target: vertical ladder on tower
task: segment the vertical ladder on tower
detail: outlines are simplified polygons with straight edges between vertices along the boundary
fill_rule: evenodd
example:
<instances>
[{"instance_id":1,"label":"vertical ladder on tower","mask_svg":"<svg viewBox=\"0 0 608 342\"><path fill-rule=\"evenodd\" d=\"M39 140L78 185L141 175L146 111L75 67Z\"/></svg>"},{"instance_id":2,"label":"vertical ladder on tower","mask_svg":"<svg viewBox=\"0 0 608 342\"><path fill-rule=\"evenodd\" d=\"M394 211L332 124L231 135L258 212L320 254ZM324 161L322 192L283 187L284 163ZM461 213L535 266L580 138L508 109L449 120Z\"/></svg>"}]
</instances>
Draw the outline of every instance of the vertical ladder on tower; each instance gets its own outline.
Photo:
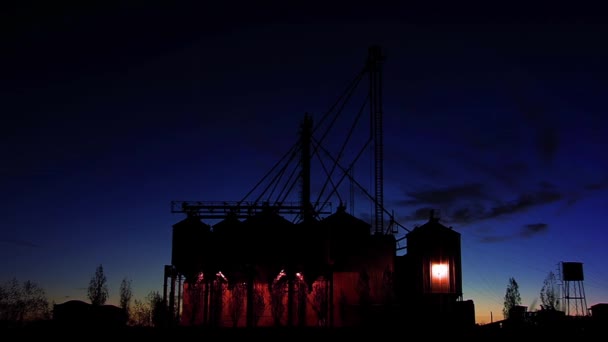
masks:
<instances>
[{"instance_id":1,"label":"vertical ladder on tower","mask_svg":"<svg viewBox=\"0 0 608 342\"><path fill-rule=\"evenodd\" d=\"M368 68L370 79L370 87L369 91L370 101L370 110L371 122L374 146L374 183L375 205L374 226L376 234L382 234L384 230L383 181L383 134L382 101L382 64L385 59L379 46L373 46L369 48Z\"/></svg>"}]
</instances>

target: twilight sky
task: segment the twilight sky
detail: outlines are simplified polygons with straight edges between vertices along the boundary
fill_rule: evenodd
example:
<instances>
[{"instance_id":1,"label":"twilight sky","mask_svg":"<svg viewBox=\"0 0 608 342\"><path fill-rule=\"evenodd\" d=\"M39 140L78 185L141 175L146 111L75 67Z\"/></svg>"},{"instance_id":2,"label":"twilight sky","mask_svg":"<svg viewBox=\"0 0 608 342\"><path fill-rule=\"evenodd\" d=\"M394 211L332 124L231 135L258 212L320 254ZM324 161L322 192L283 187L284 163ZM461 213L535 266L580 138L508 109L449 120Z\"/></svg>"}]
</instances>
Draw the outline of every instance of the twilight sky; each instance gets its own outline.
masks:
<instances>
[{"instance_id":1,"label":"twilight sky","mask_svg":"<svg viewBox=\"0 0 608 342\"><path fill-rule=\"evenodd\" d=\"M0 279L34 280L58 303L71 299L86 299L86 287L98 264L103 264L110 286L110 303L117 303L121 278L131 278L136 298L163 287L163 266L171 261L171 226L184 217L170 212L171 200L240 201L296 141L300 122L307 111L317 123L362 69L370 44L381 44L387 57L383 75L385 206L408 229L426 222L429 207L439 210L441 221L462 234L464 299L474 299L478 324L502 318L503 299L510 276L519 282L523 305L539 309L539 295L545 276L563 261L583 262L588 306L608 300L607 248L608 179L606 93L608 89L606 27L599 12L589 8L558 8L546 6L519 8L464 8L382 4L317 6L280 3L270 6L234 3L207 5L176 2L169 5L113 4L67 6L67 2L6 8L0 19L2 43L0 93L2 106L0 184ZM368 85L364 78L326 141L329 149L337 151L364 100ZM372 193L369 147L353 169L358 182ZM350 143L345 160L359 152L368 137L368 116L364 116ZM355 215L368 221L374 208L359 189L355 197ZM313 200L326 179L320 171L313 179ZM346 181L339 195L346 201L350 200Z\"/></svg>"}]
</instances>

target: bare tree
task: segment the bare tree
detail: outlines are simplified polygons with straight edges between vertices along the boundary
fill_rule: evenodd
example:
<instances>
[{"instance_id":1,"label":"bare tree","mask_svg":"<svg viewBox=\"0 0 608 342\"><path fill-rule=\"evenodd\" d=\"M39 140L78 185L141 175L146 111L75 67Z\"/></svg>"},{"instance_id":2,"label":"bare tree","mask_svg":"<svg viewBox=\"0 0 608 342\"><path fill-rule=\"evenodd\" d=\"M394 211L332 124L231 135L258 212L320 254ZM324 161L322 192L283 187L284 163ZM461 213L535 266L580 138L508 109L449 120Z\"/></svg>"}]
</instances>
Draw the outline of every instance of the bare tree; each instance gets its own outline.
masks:
<instances>
[{"instance_id":1,"label":"bare tree","mask_svg":"<svg viewBox=\"0 0 608 342\"><path fill-rule=\"evenodd\" d=\"M540 292L541 306L542 310L556 310L559 306L559 300L557 290L557 283L555 274L550 271L544 281L543 286Z\"/></svg>"},{"instance_id":2,"label":"bare tree","mask_svg":"<svg viewBox=\"0 0 608 342\"><path fill-rule=\"evenodd\" d=\"M129 325L141 327L158 327L163 326L166 322L168 312L161 295L158 291L150 291L143 300L138 299L134 299L134 305L129 320Z\"/></svg>"},{"instance_id":3,"label":"bare tree","mask_svg":"<svg viewBox=\"0 0 608 342\"><path fill-rule=\"evenodd\" d=\"M186 281L188 285L187 290L188 296L191 306L190 326L196 324L196 318L198 314L201 304L201 299L204 289L204 275L202 274L197 275L194 279Z\"/></svg>"},{"instance_id":4,"label":"bare tree","mask_svg":"<svg viewBox=\"0 0 608 342\"><path fill-rule=\"evenodd\" d=\"M320 326L327 326L328 302L328 291L327 280L323 279L313 283L312 297L311 302L311 306L317 316L318 324Z\"/></svg>"},{"instance_id":5,"label":"bare tree","mask_svg":"<svg viewBox=\"0 0 608 342\"><path fill-rule=\"evenodd\" d=\"M151 319L153 327L163 327L167 325L168 321L168 310L162 297L158 291L150 291L146 298L148 302L151 309Z\"/></svg>"},{"instance_id":6,"label":"bare tree","mask_svg":"<svg viewBox=\"0 0 608 342\"><path fill-rule=\"evenodd\" d=\"M129 317L129 325L133 326L146 327L152 326L152 312L148 302L137 299L135 299L132 311Z\"/></svg>"},{"instance_id":7,"label":"bare tree","mask_svg":"<svg viewBox=\"0 0 608 342\"><path fill-rule=\"evenodd\" d=\"M127 316L128 318L130 314L130 306L132 298L131 280L130 280L125 277L121 282L120 289L120 306L125 312Z\"/></svg>"},{"instance_id":8,"label":"bare tree","mask_svg":"<svg viewBox=\"0 0 608 342\"><path fill-rule=\"evenodd\" d=\"M45 320L50 318L50 307L44 290L35 283L29 280L22 283L14 278L2 286L0 286L0 320L15 324L20 324L31 321L40 320Z\"/></svg>"},{"instance_id":9,"label":"bare tree","mask_svg":"<svg viewBox=\"0 0 608 342\"><path fill-rule=\"evenodd\" d=\"M211 322L213 326L218 326L221 324L221 320L224 301L225 291L227 286L225 280L220 277L216 277L216 279L212 282L211 287L212 294L210 302L211 302L210 314L211 316Z\"/></svg>"},{"instance_id":10,"label":"bare tree","mask_svg":"<svg viewBox=\"0 0 608 342\"><path fill-rule=\"evenodd\" d=\"M259 321L266 309L266 305L264 293L264 289L262 284L257 284L257 282L254 286L254 324L257 325Z\"/></svg>"},{"instance_id":11,"label":"bare tree","mask_svg":"<svg viewBox=\"0 0 608 342\"><path fill-rule=\"evenodd\" d=\"M286 276L275 279L270 285L271 311L275 326L281 326L281 320L284 314L285 310L285 306L283 302L284 297L287 291L286 286Z\"/></svg>"},{"instance_id":12,"label":"bare tree","mask_svg":"<svg viewBox=\"0 0 608 342\"><path fill-rule=\"evenodd\" d=\"M96 269L95 275L90 279L88 290L88 297L93 305L104 305L107 300L109 296L109 293L107 285L107 279L104 273L103 266L100 264Z\"/></svg>"},{"instance_id":13,"label":"bare tree","mask_svg":"<svg viewBox=\"0 0 608 342\"><path fill-rule=\"evenodd\" d=\"M231 291L231 295L229 300L228 305L229 314L233 324L233 328L238 326L238 322L242 314L244 308L245 300L247 293L247 288L246 284L242 283L237 283L232 286Z\"/></svg>"},{"instance_id":14,"label":"bare tree","mask_svg":"<svg viewBox=\"0 0 608 342\"><path fill-rule=\"evenodd\" d=\"M307 304L308 285L303 277L296 275L296 279L294 280L295 284L295 294L296 298L295 303L295 308L297 315L297 321L300 326L306 325L306 308L307 310L306 302Z\"/></svg>"},{"instance_id":15,"label":"bare tree","mask_svg":"<svg viewBox=\"0 0 608 342\"><path fill-rule=\"evenodd\" d=\"M504 303L503 314L505 319L509 318L510 311L516 306L521 304L521 298L519 290L519 286L515 279L512 276L509 280L509 283L507 287L504 299Z\"/></svg>"}]
</instances>

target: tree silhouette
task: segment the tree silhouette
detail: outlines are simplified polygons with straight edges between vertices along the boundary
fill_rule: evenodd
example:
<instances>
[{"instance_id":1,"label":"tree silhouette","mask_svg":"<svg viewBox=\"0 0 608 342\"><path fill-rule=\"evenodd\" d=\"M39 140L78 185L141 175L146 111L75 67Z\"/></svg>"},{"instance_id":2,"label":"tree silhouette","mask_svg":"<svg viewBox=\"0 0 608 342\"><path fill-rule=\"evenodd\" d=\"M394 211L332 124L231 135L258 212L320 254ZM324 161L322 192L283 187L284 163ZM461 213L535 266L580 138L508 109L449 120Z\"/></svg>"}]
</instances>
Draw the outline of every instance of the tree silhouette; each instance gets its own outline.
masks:
<instances>
[{"instance_id":1,"label":"tree silhouette","mask_svg":"<svg viewBox=\"0 0 608 342\"><path fill-rule=\"evenodd\" d=\"M211 287L212 294L210 299L211 307L210 309L211 323L214 326L220 326L222 317L222 312L224 305L224 299L227 285L224 279L220 276L216 276L216 279L212 282Z\"/></svg>"},{"instance_id":2,"label":"tree silhouette","mask_svg":"<svg viewBox=\"0 0 608 342\"><path fill-rule=\"evenodd\" d=\"M148 303L139 299L135 299L132 311L129 318L129 325L133 326L144 327L148 327L153 325L151 319L152 315L152 311Z\"/></svg>"},{"instance_id":3,"label":"tree silhouette","mask_svg":"<svg viewBox=\"0 0 608 342\"><path fill-rule=\"evenodd\" d=\"M281 320L284 314L285 310L285 306L283 302L287 290L286 275L285 277L281 271L281 275L273 280L273 283L269 284L270 290L271 308L271 312L275 326L281 326Z\"/></svg>"},{"instance_id":4,"label":"tree silhouette","mask_svg":"<svg viewBox=\"0 0 608 342\"><path fill-rule=\"evenodd\" d=\"M188 297L190 302L191 308L190 315L190 325L195 325L201 304L202 297L204 288L204 276L202 273L194 277L190 277L191 279L187 281L188 287L187 285Z\"/></svg>"},{"instance_id":5,"label":"tree silhouette","mask_svg":"<svg viewBox=\"0 0 608 342\"><path fill-rule=\"evenodd\" d=\"M295 296L296 294L295 308L297 315L297 321L300 326L304 326L306 323L306 310L307 306L306 305L307 301L306 301L308 293L308 285L302 276L296 276L295 283Z\"/></svg>"},{"instance_id":6,"label":"tree silhouette","mask_svg":"<svg viewBox=\"0 0 608 342\"><path fill-rule=\"evenodd\" d=\"M29 280L22 283L14 278L0 287L0 321L8 322L10 324L23 324L24 322L49 319L50 317L50 309L48 300L47 300L45 291L35 283Z\"/></svg>"},{"instance_id":7,"label":"tree silhouette","mask_svg":"<svg viewBox=\"0 0 608 342\"><path fill-rule=\"evenodd\" d=\"M162 297L158 291L150 291L146 298L149 303L151 311L151 318L152 326L157 327L164 327L167 325L169 316L168 314L168 310L162 298Z\"/></svg>"},{"instance_id":8,"label":"tree silhouette","mask_svg":"<svg viewBox=\"0 0 608 342\"><path fill-rule=\"evenodd\" d=\"M519 285L513 277L509 277L509 281L504 298L504 302L503 315L505 319L508 319L510 311L516 306L521 304L521 298L519 290Z\"/></svg>"},{"instance_id":9,"label":"tree silhouette","mask_svg":"<svg viewBox=\"0 0 608 342\"><path fill-rule=\"evenodd\" d=\"M120 307L124 310L127 315L128 318L130 314L130 306L132 297L131 280L129 280L125 277L121 282L120 289Z\"/></svg>"},{"instance_id":10,"label":"tree silhouette","mask_svg":"<svg viewBox=\"0 0 608 342\"><path fill-rule=\"evenodd\" d=\"M166 326L168 317L168 310L164 304L162 297L158 291L150 291L146 296L144 300L134 299L134 305L129 320L129 325L140 327L157 327Z\"/></svg>"},{"instance_id":11,"label":"tree silhouette","mask_svg":"<svg viewBox=\"0 0 608 342\"><path fill-rule=\"evenodd\" d=\"M327 326L328 306L328 288L326 279L322 279L313 283L311 306L313 310L317 316L317 321L319 326Z\"/></svg>"},{"instance_id":12,"label":"tree silhouette","mask_svg":"<svg viewBox=\"0 0 608 342\"><path fill-rule=\"evenodd\" d=\"M264 293L264 289L262 284L257 284L257 282L254 286L254 323L256 327L266 308L266 305Z\"/></svg>"},{"instance_id":13,"label":"tree silhouette","mask_svg":"<svg viewBox=\"0 0 608 342\"><path fill-rule=\"evenodd\" d=\"M557 283L555 274L553 272L549 272L543 283L543 286L540 291L541 307L544 310L556 310L559 306L559 300L557 292Z\"/></svg>"},{"instance_id":14,"label":"tree silhouette","mask_svg":"<svg viewBox=\"0 0 608 342\"><path fill-rule=\"evenodd\" d=\"M247 289L246 284L241 283L237 283L232 286L230 300L229 298L228 306L229 314L233 324L233 328L238 326L238 322L242 314L245 304L245 300L247 293Z\"/></svg>"},{"instance_id":15,"label":"tree silhouette","mask_svg":"<svg viewBox=\"0 0 608 342\"><path fill-rule=\"evenodd\" d=\"M107 281L106 277L104 273L103 266L100 264L97 268L94 276L90 280L88 290L88 297L93 305L104 305L107 300L109 296L109 292L107 286Z\"/></svg>"}]
</instances>

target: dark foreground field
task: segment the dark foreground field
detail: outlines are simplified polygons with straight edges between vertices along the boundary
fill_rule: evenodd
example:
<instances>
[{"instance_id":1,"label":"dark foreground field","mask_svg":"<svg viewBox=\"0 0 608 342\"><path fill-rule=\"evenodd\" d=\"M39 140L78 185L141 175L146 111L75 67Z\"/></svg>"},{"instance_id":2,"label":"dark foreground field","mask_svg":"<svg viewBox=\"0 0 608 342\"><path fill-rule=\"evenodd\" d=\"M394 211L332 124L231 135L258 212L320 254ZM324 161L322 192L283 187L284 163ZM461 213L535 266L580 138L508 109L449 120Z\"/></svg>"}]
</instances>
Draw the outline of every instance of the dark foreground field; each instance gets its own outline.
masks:
<instances>
[{"instance_id":1,"label":"dark foreground field","mask_svg":"<svg viewBox=\"0 0 608 342\"><path fill-rule=\"evenodd\" d=\"M588 337L600 335L606 331L600 331L595 327L588 327L573 329L526 327L503 329L493 327L477 326L465 329L456 329L443 326L434 325L410 327L404 325L399 327L355 328L240 328L236 329L228 328L188 328L184 327L166 328L143 328L131 327L111 328L96 326L57 326L49 324L40 326L25 328L10 328L4 330L5 337L34 338L72 340L92 339L99 341L118 342L117 339L135 339L139 341L162 339L192 339L197 340L210 339L214 340L223 339L233 340L243 338L267 341L304 340L314 342L326 341L328 339L334 339L338 341L357 340L364 338L370 338L372 342L378 338L401 338L415 341L433 339L438 337L451 339L474 338L523 338L527 340L533 338L545 339L549 337Z\"/></svg>"}]
</instances>

